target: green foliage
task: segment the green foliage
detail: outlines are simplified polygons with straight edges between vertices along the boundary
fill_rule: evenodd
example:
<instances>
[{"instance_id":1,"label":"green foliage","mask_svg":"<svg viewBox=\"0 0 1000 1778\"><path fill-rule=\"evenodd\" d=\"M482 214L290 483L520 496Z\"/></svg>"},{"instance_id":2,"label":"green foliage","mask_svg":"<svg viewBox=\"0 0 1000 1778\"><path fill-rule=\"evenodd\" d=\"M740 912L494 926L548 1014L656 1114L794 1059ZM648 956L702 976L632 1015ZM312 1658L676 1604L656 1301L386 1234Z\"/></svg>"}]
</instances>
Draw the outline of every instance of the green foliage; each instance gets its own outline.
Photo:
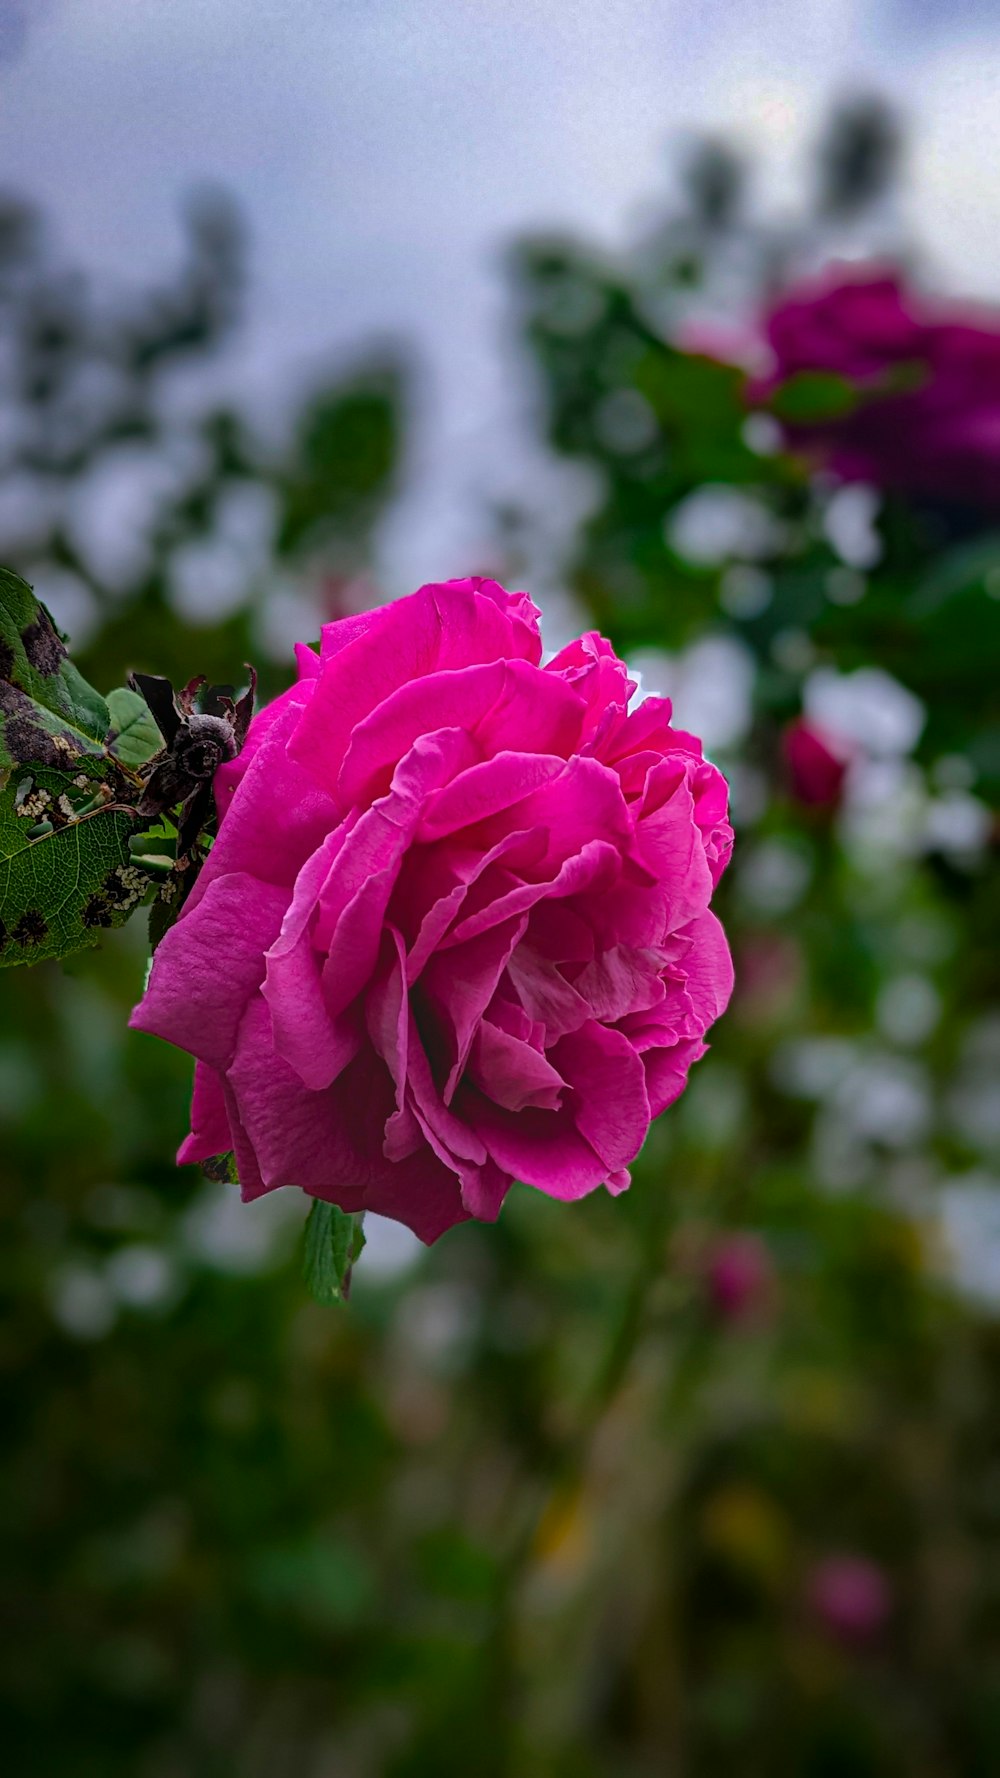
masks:
<instances>
[{"instance_id":1,"label":"green foliage","mask_svg":"<svg viewBox=\"0 0 1000 1778\"><path fill-rule=\"evenodd\" d=\"M150 882L130 853L130 841L142 826L130 805L137 801L137 786L115 762L138 763L139 713L120 703L132 693L113 694L115 714L74 667L47 611L18 576L0 569L0 967L66 956L97 941L102 931L122 923L145 896ZM131 746L121 752L107 745L112 720L122 720Z\"/></svg>"},{"instance_id":2,"label":"green foliage","mask_svg":"<svg viewBox=\"0 0 1000 1778\"><path fill-rule=\"evenodd\" d=\"M314 1299L323 1306L332 1306L344 1302L349 1292L352 1268L364 1247L363 1214L344 1213L337 1206L314 1198L306 1221L303 1267L305 1280Z\"/></svg>"},{"instance_id":3,"label":"green foliage","mask_svg":"<svg viewBox=\"0 0 1000 1778\"><path fill-rule=\"evenodd\" d=\"M111 724L108 741L109 751L126 765L135 769L153 757L163 747L163 739L144 699L130 688L120 687L108 694L107 703Z\"/></svg>"},{"instance_id":4,"label":"green foliage","mask_svg":"<svg viewBox=\"0 0 1000 1778\"><path fill-rule=\"evenodd\" d=\"M72 761L81 754L103 752L109 721L108 705L82 677L68 657L64 640L58 633L47 610L35 598L30 587L11 571L0 567L0 768Z\"/></svg>"},{"instance_id":5,"label":"green foliage","mask_svg":"<svg viewBox=\"0 0 1000 1778\"><path fill-rule=\"evenodd\" d=\"M0 466L0 488L17 489L15 524L0 518L0 559L54 589L71 587L74 603L91 609L91 638L74 652L81 673L101 684L123 684L133 669L159 673L182 685L190 678L192 657L211 683L226 684L244 660L262 661L261 632L275 649L266 621L267 600L278 575L294 581L315 607L315 628L324 616L327 584L359 574L368 563L370 532L394 486L400 455L400 406L406 392L406 367L400 355L384 351L311 389L299 413L289 415L290 442L280 448L253 428L234 404L219 400L187 420L191 402L163 398L231 341L240 311L244 259L242 219L224 193L206 188L187 206L185 258L171 280L151 290L108 291L60 261L37 214L10 198L0 198L0 340L18 372L10 381L0 373L0 401L10 442ZM140 544L107 572L103 558L82 544L73 516L82 493L106 476L113 479L122 463L141 474L160 469ZM181 604L176 591L199 551L225 540L240 581L226 616L214 616L196 587ZM228 517L244 501L263 537L258 551L233 549ZM281 672L263 665L261 696L279 689ZM103 399L81 404L78 390L97 386ZM23 514L31 513L30 544L24 544Z\"/></svg>"},{"instance_id":6,"label":"green foliage","mask_svg":"<svg viewBox=\"0 0 1000 1778\"><path fill-rule=\"evenodd\" d=\"M859 394L848 380L833 373L804 371L789 377L772 395L768 404L770 411L781 420L794 424L805 425L843 418L853 411L859 403Z\"/></svg>"},{"instance_id":7,"label":"green foliage","mask_svg":"<svg viewBox=\"0 0 1000 1778\"><path fill-rule=\"evenodd\" d=\"M314 548L373 520L393 483L398 451L395 405L399 392L398 376L391 367L373 370L338 389L320 393L306 406L298 425L294 460L284 481L282 518L276 542L280 551Z\"/></svg>"},{"instance_id":8,"label":"green foliage","mask_svg":"<svg viewBox=\"0 0 1000 1778\"><path fill-rule=\"evenodd\" d=\"M80 759L74 776L43 768L11 773L0 793L0 967L65 956L97 942L103 932L125 921L146 895L150 879L131 857L129 841L139 825L132 811L100 803L109 786L105 775L87 759Z\"/></svg>"}]
</instances>

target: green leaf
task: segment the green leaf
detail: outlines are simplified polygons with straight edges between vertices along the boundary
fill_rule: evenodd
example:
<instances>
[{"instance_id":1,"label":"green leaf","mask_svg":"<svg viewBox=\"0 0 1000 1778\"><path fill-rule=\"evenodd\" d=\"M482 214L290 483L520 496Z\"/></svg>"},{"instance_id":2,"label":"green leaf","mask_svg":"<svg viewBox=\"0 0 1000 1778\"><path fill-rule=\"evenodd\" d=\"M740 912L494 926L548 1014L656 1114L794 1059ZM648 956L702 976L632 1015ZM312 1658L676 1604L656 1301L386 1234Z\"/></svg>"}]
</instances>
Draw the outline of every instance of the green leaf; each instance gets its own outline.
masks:
<instances>
[{"instance_id":1,"label":"green leaf","mask_svg":"<svg viewBox=\"0 0 1000 1778\"><path fill-rule=\"evenodd\" d=\"M315 1198L306 1221L304 1244L304 1277L314 1299L323 1306L332 1306L343 1302L348 1295L352 1268L364 1246L363 1213L345 1213L336 1206Z\"/></svg>"},{"instance_id":2,"label":"green leaf","mask_svg":"<svg viewBox=\"0 0 1000 1778\"><path fill-rule=\"evenodd\" d=\"M985 595L995 607L1000 580L1000 530L985 532L935 555L915 586L909 605L910 615L922 618L946 607L955 600L972 594ZM974 627L965 631L962 639L972 658L980 663L979 638Z\"/></svg>"},{"instance_id":3,"label":"green leaf","mask_svg":"<svg viewBox=\"0 0 1000 1778\"><path fill-rule=\"evenodd\" d=\"M120 763L106 751L111 718L108 704L77 671L50 616L24 580L0 568L0 967L69 955L98 941L101 931L121 924L146 896L150 878L130 855L129 841L143 826L130 807L138 781L128 774L137 756L122 750ZM118 707L136 733L136 711Z\"/></svg>"},{"instance_id":4,"label":"green leaf","mask_svg":"<svg viewBox=\"0 0 1000 1778\"><path fill-rule=\"evenodd\" d=\"M0 774L0 966L33 963L49 957L61 957L98 942L102 930L121 925L148 892L149 877L132 859L128 843L138 824L133 812L115 806L104 763L88 756L78 760L75 773L37 767Z\"/></svg>"},{"instance_id":5,"label":"green leaf","mask_svg":"<svg viewBox=\"0 0 1000 1778\"><path fill-rule=\"evenodd\" d=\"M856 409L861 398L859 391L846 379L832 372L804 371L793 374L774 393L769 404L772 412L780 419L793 424L810 425L843 418Z\"/></svg>"},{"instance_id":6,"label":"green leaf","mask_svg":"<svg viewBox=\"0 0 1000 1778\"><path fill-rule=\"evenodd\" d=\"M0 569L0 769L22 765L70 768L82 756L103 752L110 721L107 703L82 677L69 659L64 642L45 607L36 598L27 583L7 569Z\"/></svg>"},{"instance_id":7,"label":"green leaf","mask_svg":"<svg viewBox=\"0 0 1000 1778\"><path fill-rule=\"evenodd\" d=\"M146 762L163 748L164 742L145 700L137 693L128 688L121 687L111 691L107 698L111 727L108 742L109 750L126 765L135 768Z\"/></svg>"},{"instance_id":8,"label":"green leaf","mask_svg":"<svg viewBox=\"0 0 1000 1778\"><path fill-rule=\"evenodd\" d=\"M278 554L284 555L335 532L339 535L365 525L378 510L396 469L399 456L398 411L401 372L399 366L389 361L362 369L349 382L318 392L302 415L298 427L298 465L284 487L277 541Z\"/></svg>"}]
</instances>

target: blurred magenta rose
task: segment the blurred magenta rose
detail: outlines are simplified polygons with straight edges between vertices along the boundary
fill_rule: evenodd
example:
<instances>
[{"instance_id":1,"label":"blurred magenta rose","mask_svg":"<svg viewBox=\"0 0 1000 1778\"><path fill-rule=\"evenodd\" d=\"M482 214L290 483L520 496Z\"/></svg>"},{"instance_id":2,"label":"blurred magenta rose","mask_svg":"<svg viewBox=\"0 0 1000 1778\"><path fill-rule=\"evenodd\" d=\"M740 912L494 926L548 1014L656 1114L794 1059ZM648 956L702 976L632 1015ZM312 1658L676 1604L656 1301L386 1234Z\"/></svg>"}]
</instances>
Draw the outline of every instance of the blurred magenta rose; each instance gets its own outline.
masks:
<instances>
[{"instance_id":1,"label":"blurred magenta rose","mask_svg":"<svg viewBox=\"0 0 1000 1778\"><path fill-rule=\"evenodd\" d=\"M790 442L817 452L841 477L966 503L992 505L1000 498L1000 315L972 313L929 299L907 287L899 275L869 267L852 271L843 267L780 297L764 322L772 356L772 369L751 386L754 400L769 400L789 379L806 372L829 372L854 386L859 398L844 411L821 419L784 420Z\"/></svg>"},{"instance_id":2,"label":"blurred magenta rose","mask_svg":"<svg viewBox=\"0 0 1000 1778\"><path fill-rule=\"evenodd\" d=\"M568 1201L603 1185L620 1192L652 1118L678 1095L732 989L731 958L709 900L731 852L726 784L692 737L669 727L670 704L651 698L629 713L634 684L606 641L591 632L543 667L536 607L488 579L425 586L408 599L326 626L319 656L299 645L299 682L254 719L243 753L216 776L220 833L180 918L158 946L147 992L131 1021L197 1057L191 1131L177 1158L188 1163L233 1149L245 1198L290 1185L355 1212L367 1208L406 1223L427 1242L466 1217L493 1219L515 1178Z\"/></svg>"},{"instance_id":3,"label":"blurred magenta rose","mask_svg":"<svg viewBox=\"0 0 1000 1778\"><path fill-rule=\"evenodd\" d=\"M706 1260L705 1278L710 1306L720 1321L737 1324L759 1318L772 1305L775 1288L775 1272L769 1249L762 1238L748 1230L722 1235L709 1250Z\"/></svg>"},{"instance_id":4,"label":"blurred magenta rose","mask_svg":"<svg viewBox=\"0 0 1000 1778\"><path fill-rule=\"evenodd\" d=\"M806 718L799 718L789 724L782 734L782 748L792 794L799 803L814 807L835 808L840 802L849 762L848 750L837 739Z\"/></svg>"},{"instance_id":5,"label":"blurred magenta rose","mask_svg":"<svg viewBox=\"0 0 1000 1778\"><path fill-rule=\"evenodd\" d=\"M845 1554L828 1556L816 1565L809 1578L807 1589L810 1606L828 1631L845 1643L856 1644L869 1640L882 1628L889 1616L892 1603L889 1584L883 1569L863 1555Z\"/></svg>"}]
</instances>

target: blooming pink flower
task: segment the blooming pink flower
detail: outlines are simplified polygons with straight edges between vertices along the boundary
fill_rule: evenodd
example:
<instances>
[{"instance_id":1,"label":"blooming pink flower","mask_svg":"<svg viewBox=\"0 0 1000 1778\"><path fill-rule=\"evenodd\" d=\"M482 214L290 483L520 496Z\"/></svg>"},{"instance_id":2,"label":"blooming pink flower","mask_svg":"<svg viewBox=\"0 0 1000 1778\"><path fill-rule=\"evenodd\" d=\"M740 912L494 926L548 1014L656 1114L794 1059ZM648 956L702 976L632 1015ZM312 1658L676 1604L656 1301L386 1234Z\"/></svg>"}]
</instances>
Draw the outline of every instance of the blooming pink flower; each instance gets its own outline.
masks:
<instances>
[{"instance_id":1,"label":"blooming pink flower","mask_svg":"<svg viewBox=\"0 0 1000 1778\"><path fill-rule=\"evenodd\" d=\"M782 748L793 795L801 803L810 806L832 808L840 803L844 782L850 761L847 748L834 737L806 718L800 718L787 725L782 737Z\"/></svg>"},{"instance_id":2,"label":"blooming pink flower","mask_svg":"<svg viewBox=\"0 0 1000 1778\"><path fill-rule=\"evenodd\" d=\"M860 398L847 412L815 422L785 423L790 441L818 451L841 477L973 504L995 505L1000 487L1000 315L970 312L927 299L907 287L897 273L870 268L842 269L781 296L764 322L773 357L773 370L752 387L755 399L767 399L784 381L801 372L831 372L855 386Z\"/></svg>"},{"instance_id":3,"label":"blooming pink flower","mask_svg":"<svg viewBox=\"0 0 1000 1778\"><path fill-rule=\"evenodd\" d=\"M723 932L708 903L731 850L725 783L691 736L671 728L665 699L627 709L635 687L607 641L591 632L542 667L537 611L528 598L484 579L425 586L408 599L326 626L319 655L299 645L299 681L254 720L243 752L216 776L220 833L179 920L161 941L134 1025L188 1049L197 1059L191 1133L177 1157L185 1163L233 1149L245 1198L289 1184L355 1212L367 1208L405 1222L427 1242L466 1217L493 1219L515 1178L565 1201L603 1185L621 1192L652 1117L677 1097L730 993L733 973Z\"/></svg>"}]
</instances>

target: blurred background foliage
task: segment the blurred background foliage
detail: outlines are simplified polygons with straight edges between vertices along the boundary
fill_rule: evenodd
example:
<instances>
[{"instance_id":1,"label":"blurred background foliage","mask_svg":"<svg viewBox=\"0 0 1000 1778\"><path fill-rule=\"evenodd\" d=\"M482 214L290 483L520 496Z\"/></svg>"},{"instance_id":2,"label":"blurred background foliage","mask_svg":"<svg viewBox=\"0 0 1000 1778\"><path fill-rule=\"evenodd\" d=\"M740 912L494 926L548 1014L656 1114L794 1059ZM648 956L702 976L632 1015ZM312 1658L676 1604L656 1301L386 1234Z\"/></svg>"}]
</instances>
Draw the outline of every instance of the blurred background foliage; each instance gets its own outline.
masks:
<instances>
[{"instance_id":1,"label":"blurred background foliage","mask_svg":"<svg viewBox=\"0 0 1000 1778\"><path fill-rule=\"evenodd\" d=\"M753 170L716 140L692 144L679 204L615 261L583 241L523 241L510 258L513 301L541 431L586 492L559 574L583 625L599 625L708 742L730 777L739 842L720 905L737 957L737 995L685 1097L655 1128L626 1197L561 1206L518 1188L495 1227L464 1226L426 1254L401 1231L375 1225L344 1315L311 1305L297 1273L303 1205L290 1194L243 1209L228 1189L172 1167L190 1085L183 1057L124 1028L144 972L142 933L130 927L75 960L0 977L0 1168L5 1216L0 1344L8 1454L0 1478L5 1577L4 1740L12 1770L80 1778L467 1778L717 1778L990 1778L1000 1767L1000 1040L996 806L1000 782L1000 512L846 484L785 450L774 414L750 413L739 355L716 349L796 277L843 253L920 264L894 220L899 131L878 103L858 100L827 121L807 214L770 217L751 201ZM189 211L187 261L169 287L119 299L63 267L39 217L9 198L0 212L0 559L24 573L74 636L81 668L102 688L133 668L233 682L252 658L269 693L286 681L291 640L380 595L370 579L373 537L398 481L406 436L408 365L385 355L315 393L280 440L258 440L237 410L208 400L213 359L238 322L243 296L240 222L220 194L203 194ZM538 515L500 510L490 568L532 587Z\"/></svg>"}]
</instances>

